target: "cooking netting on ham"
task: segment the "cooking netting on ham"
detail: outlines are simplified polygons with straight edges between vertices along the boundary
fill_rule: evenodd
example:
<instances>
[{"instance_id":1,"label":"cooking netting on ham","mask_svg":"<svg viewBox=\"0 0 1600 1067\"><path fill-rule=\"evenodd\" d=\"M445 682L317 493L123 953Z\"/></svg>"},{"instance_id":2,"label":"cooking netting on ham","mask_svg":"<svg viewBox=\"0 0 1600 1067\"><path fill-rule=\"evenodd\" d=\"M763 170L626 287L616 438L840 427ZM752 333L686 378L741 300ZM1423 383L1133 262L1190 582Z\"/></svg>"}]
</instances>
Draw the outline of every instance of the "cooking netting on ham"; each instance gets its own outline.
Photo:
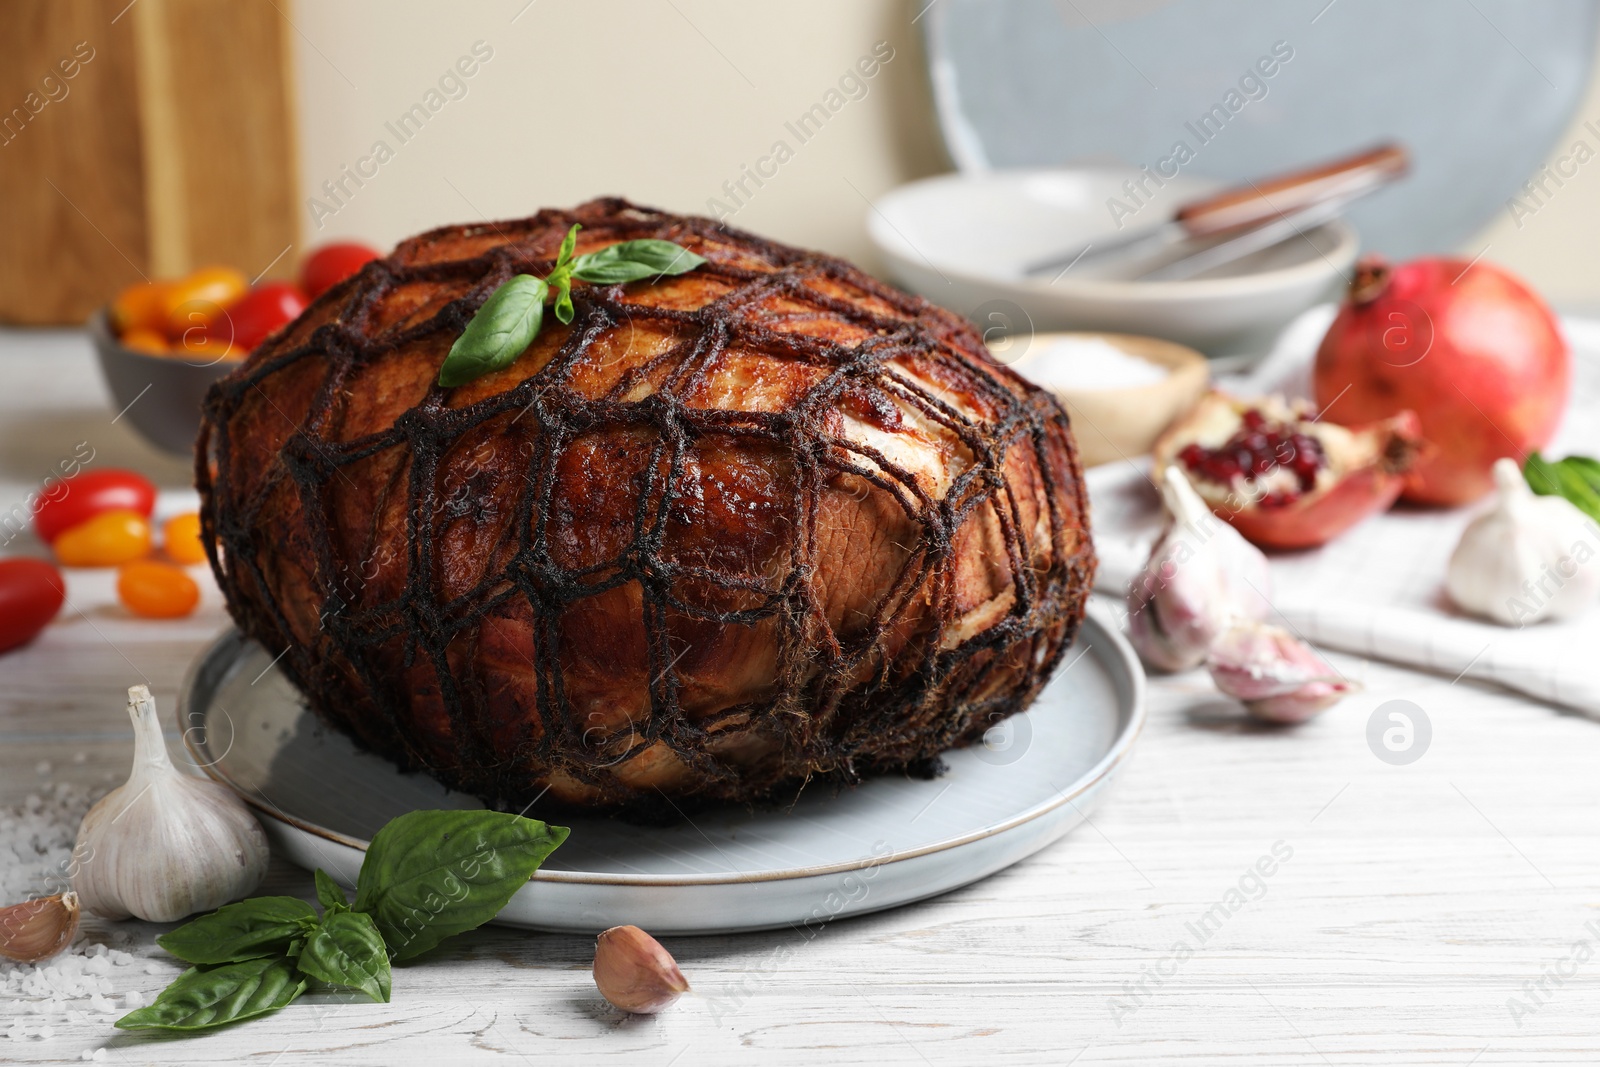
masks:
<instances>
[{"instance_id":1,"label":"cooking netting on ham","mask_svg":"<svg viewBox=\"0 0 1600 1067\"><path fill-rule=\"evenodd\" d=\"M716 224L607 199L514 222L445 228L412 239L331 292L211 390L196 459L211 564L238 625L273 653L320 717L398 763L510 810L618 810L650 818L712 800L786 799L813 778L846 783L880 772L929 773L942 750L969 742L1034 698L1079 626L1094 572L1084 492L1066 416L1054 400L992 361L971 326L950 313L880 284L841 260L772 243ZM514 273L546 274L570 224L580 222L579 253L644 236L677 241L709 261L684 276L615 286L576 286L570 327L547 313L542 333L513 365L451 390L434 384L448 349L485 298Z\"/></svg>"}]
</instances>

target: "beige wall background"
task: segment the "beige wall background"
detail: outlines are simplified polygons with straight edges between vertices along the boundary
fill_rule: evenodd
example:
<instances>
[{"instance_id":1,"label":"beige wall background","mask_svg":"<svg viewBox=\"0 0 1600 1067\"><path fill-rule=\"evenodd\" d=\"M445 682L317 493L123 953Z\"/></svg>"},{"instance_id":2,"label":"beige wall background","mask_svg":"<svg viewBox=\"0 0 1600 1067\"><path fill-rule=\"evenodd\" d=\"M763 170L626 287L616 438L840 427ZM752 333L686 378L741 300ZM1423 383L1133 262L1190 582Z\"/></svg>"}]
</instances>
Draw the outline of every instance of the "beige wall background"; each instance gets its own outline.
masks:
<instances>
[{"instance_id":1,"label":"beige wall background","mask_svg":"<svg viewBox=\"0 0 1600 1067\"><path fill-rule=\"evenodd\" d=\"M386 244L433 225L521 215L607 193L681 212L706 213L712 197L735 207L723 184L736 182L783 138L796 150L759 188L748 177L733 224L785 241L838 253L875 267L863 226L868 199L906 180L949 169L933 119L918 28L911 21L927 0L582 0L483 0L445 5L414 0L303 0L286 11L294 22L303 186L322 202L303 215L308 240L350 235ZM1459 251L1487 256L1520 272L1558 304L1600 306L1600 166L1600 159L1582 168L1550 202L1516 226L1506 211ZM893 48L893 58L804 145L784 127L819 101L881 40ZM1600 148L1579 123L1600 118L1600 88L1595 82L1553 161L1580 137ZM403 144L391 128L412 105L446 100ZM493 53L466 78L454 67L478 42ZM381 162L372 150L381 139L393 153Z\"/></svg>"}]
</instances>

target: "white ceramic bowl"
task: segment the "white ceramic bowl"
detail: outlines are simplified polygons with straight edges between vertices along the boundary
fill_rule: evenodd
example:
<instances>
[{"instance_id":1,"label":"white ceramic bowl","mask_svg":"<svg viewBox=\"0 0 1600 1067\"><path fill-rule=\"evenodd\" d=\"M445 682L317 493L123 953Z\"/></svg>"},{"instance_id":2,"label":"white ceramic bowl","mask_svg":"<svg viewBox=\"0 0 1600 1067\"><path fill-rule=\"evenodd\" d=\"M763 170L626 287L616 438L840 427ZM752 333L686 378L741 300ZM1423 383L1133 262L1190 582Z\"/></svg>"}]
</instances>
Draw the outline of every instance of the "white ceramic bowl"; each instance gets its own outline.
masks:
<instances>
[{"instance_id":1,"label":"white ceramic bowl","mask_svg":"<svg viewBox=\"0 0 1600 1067\"><path fill-rule=\"evenodd\" d=\"M986 331L1095 331L1155 336L1191 346L1211 356L1257 355L1302 310L1337 293L1358 252L1358 238L1349 225L1335 221L1308 231L1306 236L1251 255L1206 277L1183 281L1137 282L1074 278L1071 270L1057 279L1025 277L1022 266L1118 230L1106 205L1111 197L1127 198L1122 183L1140 172L1118 168L1012 170L938 176L901 186L878 198L868 215L868 232L898 284L974 320ZM1179 175L1123 225L1147 226L1169 217L1177 206L1218 187L1218 183Z\"/></svg>"}]
</instances>

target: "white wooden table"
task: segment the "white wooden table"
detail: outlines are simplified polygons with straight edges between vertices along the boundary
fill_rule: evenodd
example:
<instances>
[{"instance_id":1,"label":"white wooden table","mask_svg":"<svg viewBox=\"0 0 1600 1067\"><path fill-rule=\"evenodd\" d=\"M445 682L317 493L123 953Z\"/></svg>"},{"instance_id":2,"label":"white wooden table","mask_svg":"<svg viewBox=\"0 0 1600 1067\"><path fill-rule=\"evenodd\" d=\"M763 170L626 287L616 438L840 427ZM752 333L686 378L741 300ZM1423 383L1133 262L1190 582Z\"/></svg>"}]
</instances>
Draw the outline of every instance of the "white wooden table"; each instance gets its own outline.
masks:
<instances>
[{"instance_id":1,"label":"white wooden table","mask_svg":"<svg viewBox=\"0 0 1600 1067\"><path fill-rule=\"evenodd\" d=\"M834 924L810 940L789 932L669 940L697 994L656 1019L619 1015L597 997L589 977L591 940L489 928L458 938L427 961L396 972L392 1004L313 1002L207 1036L178 1040L119 1034L105 1022L56 1026L50 1040L0 1041L0 1062L72 1062L101 1046L109 1063L699 1063L1456 1064L1596 1063L1600 1054L1600 876L1600 724L1515 697L1375 663L1334 657L1368 689L1304 728L1286 732L1247 726L1199 675L1154 682L1149 724L1122 779L1091 823L1037 857L978 884L919 905ZM121 782L131 756L123 692L142 678L169 709L188 661L226 619L214 588L191 620L134 623L115 604L107 573L70 573L71 606L31 647L0 657L0 807L37 788L36 764L83 783ZM113 416L85 341L75 333L0 332L0 508L19 500L80 441L89 440L101 465L137 466L181 494L188 468L145 447ZM1369 751L1364 728L1374 707L1398 696L1424 707L1434 726L1431 748L1411 766L1388 766ZM277 861L263 891L312 895L309 876ZM85 924L92 936L128 935L150 955L155 926ZM116 972L117 988L156 992L167 979L132 966ZM1201 918L1238 888L1252 897L1224 920ZM1266 879L1247 873L1275 847L1293 854Z\"/></svg>"}]
</instances>

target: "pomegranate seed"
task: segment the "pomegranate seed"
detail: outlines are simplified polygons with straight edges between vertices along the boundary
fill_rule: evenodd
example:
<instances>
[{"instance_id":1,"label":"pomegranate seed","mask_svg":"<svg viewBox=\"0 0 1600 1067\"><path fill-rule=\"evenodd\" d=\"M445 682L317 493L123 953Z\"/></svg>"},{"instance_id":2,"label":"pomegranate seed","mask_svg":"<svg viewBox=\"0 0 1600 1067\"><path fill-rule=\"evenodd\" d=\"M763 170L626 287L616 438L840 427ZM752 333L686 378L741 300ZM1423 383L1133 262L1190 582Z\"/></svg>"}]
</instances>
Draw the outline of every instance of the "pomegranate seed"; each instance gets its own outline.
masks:
<instances>
[{"instance_id":1,"label":"pomegranate seed","mask_svg":"<svg viewBox=\"0 0 1600 1067\"><path fill-rule=\"evenodd\" d=\"M1296 429L1293 424L1272 422L1258 409L1251 408L1242 413L1240 429L1218 448L1208 449L1195 442L1185 445L1178 454L1179 461L1196 477L1229 486L1239 479L1245 482L1246 495L1259 496L1258 507L1277 508L1287 506L1315 487L1317 473L1326 465L1326 457L1317 439ZM1256 481L1279 467L1286 468L1295 478L1299 490L1281 489L1265 494L1254 491Z\"/></svg>"}]
</instances>

